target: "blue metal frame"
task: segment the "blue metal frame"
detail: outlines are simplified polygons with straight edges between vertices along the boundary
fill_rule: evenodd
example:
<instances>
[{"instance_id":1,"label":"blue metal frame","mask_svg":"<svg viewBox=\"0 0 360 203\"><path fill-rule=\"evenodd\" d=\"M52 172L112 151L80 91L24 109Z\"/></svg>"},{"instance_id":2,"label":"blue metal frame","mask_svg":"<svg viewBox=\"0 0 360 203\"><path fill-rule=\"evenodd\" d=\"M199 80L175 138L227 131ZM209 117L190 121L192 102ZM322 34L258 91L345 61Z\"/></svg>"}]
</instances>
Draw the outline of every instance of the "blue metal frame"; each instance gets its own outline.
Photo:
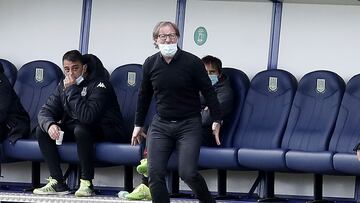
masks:
<instances>
[{"instance_id":1,"label":"blue metal frame","mask_svg":"<svg viewBox=\"0 0 360 203\"><path fill-rule=\"evenodd\" d=\"M274 2L273 4L272 19L272 23L271 28L269 52L268 63L268 69L275 69L277 68L278 60L279 47L280 37L281 27L282 7L283 2Z\"/></svg>"},{"instance_id":2,"label":"blue metal frame","mask_svg":"<svg viewBox=\"0 0 360 203\"><path fill-rule=\"evenodd\" d=\"M180 38L178 40L178 45L181 49L183 46L183 38L184 32L185 16L186 4L186 0L177 0L176 13L176 20L175 20L180 32Z\"/></svg>"},{"instance_id":3,"label":"blue metal frame","mask_svg":"<svg viewBox=\"0 0 360 203\"><path fill-rule=\"evenodd\" d=\"M80 34L79 51L83 54L87 54L88 52L89 39L90 27L91 16L92 0L83 0L82 13L81 26L80 30Z\"/></svg>"}]
</instances>

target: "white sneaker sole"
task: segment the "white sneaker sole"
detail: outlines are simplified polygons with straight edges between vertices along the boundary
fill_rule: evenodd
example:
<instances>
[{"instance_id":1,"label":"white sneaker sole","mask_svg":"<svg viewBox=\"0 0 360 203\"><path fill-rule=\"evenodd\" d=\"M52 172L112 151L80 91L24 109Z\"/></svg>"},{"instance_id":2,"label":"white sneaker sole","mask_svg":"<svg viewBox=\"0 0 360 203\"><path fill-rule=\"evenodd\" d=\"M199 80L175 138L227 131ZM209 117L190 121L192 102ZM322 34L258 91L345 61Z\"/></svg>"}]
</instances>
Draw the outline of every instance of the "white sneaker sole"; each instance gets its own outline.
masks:
<instances>
[{"instance_id":1,"label":"white sneaker sole","mask_svg":"<svg viewBox=\"0 0 360 203\"><path fill-rule=\"evenodd\" d=\"M38 190L34 190L33 192L34 194L43 195L65 195L70 194L70 191L55 192L43 192Z\"/></svg>"}]
</instances>

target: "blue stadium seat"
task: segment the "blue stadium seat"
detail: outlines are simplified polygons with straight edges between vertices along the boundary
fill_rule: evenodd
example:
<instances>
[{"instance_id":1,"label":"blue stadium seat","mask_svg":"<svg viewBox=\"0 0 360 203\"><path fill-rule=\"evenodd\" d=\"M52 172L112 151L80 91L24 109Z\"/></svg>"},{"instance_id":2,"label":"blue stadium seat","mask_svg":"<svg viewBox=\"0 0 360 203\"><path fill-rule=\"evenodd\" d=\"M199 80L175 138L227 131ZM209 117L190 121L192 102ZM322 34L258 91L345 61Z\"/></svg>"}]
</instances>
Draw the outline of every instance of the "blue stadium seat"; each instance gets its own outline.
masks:
<instances>
[{"instance_id":1,"label":"blue stadium seat","mask_svg":"<svg viewBox=\"0 0 360 203\"><path fill-rule=\"evenodd\" d=\"M221 143L222 143L220 147L201 147L199 159L199 167L205 168L228 169L234 169L238 168L235 149L233 147L233 141L236 129L240 120L243 107L246 102L245 101L246 95L249 88L250 81L245 73L237 69L227 68L222 69L229 78L234 92L234 108L232 113L229 117L224 120L224 124L221 129Z\"/></svg>"},{"instance_id":2,"label":"blue stadium seat","mask_svg":"<svg viewBox=\"0 0 360 203\"><path fill-rule=\"evenodd\" d=\"M336 74L328 71L315 71L305 75L300 81L291 109L285 132L281 144L281 148L277 149L269 149L259 150L255 154L257 155L245 154L241 155L241 148L239 151L239 163L244 166L269 172L276 171L304 171L323 170L326 162L325 158L319 161L318 156L326 157L326 152L322 153L312 153L315 152L322 152L327 150L329 141L334 127L344 90L345 84L342 78ZM273 177L267 177L270 183L267 183L267 187L266 191L273 193ZM266 196L271 198L274 194L267 194ZM303 155L299 159L299 153ZM331 166L328 162L327 166ZM320 179L317 176L316 180Z\"/></svg>"},{"instance_id":3,"label":"blue stadium seat","mask_svg":"<svg viewBox=\"0 0 360 203\"><path fill-rule=\"evenodd\" d=\"M273 155L278 155L277 151L280 147L283 134L285 130L293 99L296 91L297 83L295 77L288 72L276 69L278 70L267 70L257 74L252 81L250 87L246 100L244 108L242 113L238 130L234 139L234 147L239 148L238 155L238 160L241 166L252 169L268 170L267 165L276 166L285 166L284 160L271 159Z\"/></svg>"},{"instance_id":4,"label":"blue stadium seat","mask_svg":"<svg viewBox=\"0 0 360 203\"><path fill-rule=\"evenodd\" d=\"M119 104L123 117L124 121L124 125L127 134L131 135L134 125L134 119L139 89L141 84L142 76L142 66L138 64L127 64L129 65L124 65L117 68L114 71L111 75L110 80L113 86L118 99ZM132 166L138 165L142 157L142 151L140 145L136 146L132 146L129 144L105 143L96 144L96 159L101 162L118 165L126 165L125 176L125 190L130 191L133 189L132 182Z\"/></svg>"},{"instance_id":5,"label":"blue stadium seat","mask_svg":"<svg viewBox=\"0 0 360 203\"><path fill-rule=\"evenodd\" d=\"M2 64L4 71L5 76L7 77L11 85L13 86L15 83L17 75L17 70L15 66L16 65L14 65L10 62L4 59L0 59L0 63Z\"/></svg>"},{"instance_id":6,"label":"blue stadium seat","mask_svg":"<svg viewBox=\"0 0 360 203\"><path fill-rule=\"evenodd\" d=\"M300 82L298 91L296 95L287 127L282 144L282 148L289 150L286 154L286 164L289 170L304 172L314 173L314 201L322 200L322 174L328 174L334 172L332 160L333 152L328 151L330 139L333 133L335 125L345 88L345 83L341 77L335 73L328 71L314 71L304 76Z\"/></svg>"},{"instance_id":7,"label":"blue stadium seat","mask_svg":"<svg viewBox=\"0 0 360 203\"><path fill-rule=\"evenodd\" d=\"M260 169L261 171L253 186L255 186L264 175L263 171L267 171L267 165L275 166L280 165L284 165L285 159L275 160L272 157L280 154L279 153L282 137L285 130L292 103L297 86L297 80L293 75L286 71L277 69L263 71L259 73L252 79L240 120L240 123L233 142L234 148L239 149L237 152L237 160L241 167L249 169Z\"/></svg>"},{"instance_id":8,"label":"blue stadium seat","mask_svg":"<svg viewBox=\"0 0 360 203\"><path fill-rule=\"evenodd\" d=\"M39 60L30 62L22 66L18 72L17 79L14 88L20 99L22 104L27 112L29 113L31 124L31 130L33 131L36 127L38 122L37 119L38 112L47 99L57 86L63 76L61 69L55 64L49 61ZM41 161L43 158L38 145L37 140L19 139L13 146L8 142L4 141L4 148L6 156L17 159L22 160Z\"/></svg>"},{"instance_id":9,"label":"blue stadium seat","mask_svg":"<svg viewBox=\"0 0 360 203\"><path fill-rule=\"evenodd\" d=\"M60 68L55 64L49 61L37 60L28 63L22 66L18 72L18 73L14 88L20 99L22 104L27 112L29 113L31 124L31 129L33 132L37 125L37 115L41 107L46 101L47 99L57 86L60 81L63 77L63 74ZM3 143L3 151L7 159L22 161L32 161L32 183L33 187L38 187L40 184L40 161L43 161L43 157L38 144L37 140L25 139L19 139L15 144L11 144L7 139Z\"/></svg>"},{"instance_id":10,"label":"blue stadium seat","mask_svg":"<svg viewBox=\"0 0 360 203\"><path fill-rule=\"evenodd\" d=\"M360 128L359 124L360 116L360 74L351 78L347 84L346 89L339 112L334 132L330 142L329 151L335 153L333 157L333 165L335 170L340 173L353 175L360 176L360 162L357 160L355 152L353 150L356 145L360 142L360 138L359 134Z\"/></svg>"}]
</instances>

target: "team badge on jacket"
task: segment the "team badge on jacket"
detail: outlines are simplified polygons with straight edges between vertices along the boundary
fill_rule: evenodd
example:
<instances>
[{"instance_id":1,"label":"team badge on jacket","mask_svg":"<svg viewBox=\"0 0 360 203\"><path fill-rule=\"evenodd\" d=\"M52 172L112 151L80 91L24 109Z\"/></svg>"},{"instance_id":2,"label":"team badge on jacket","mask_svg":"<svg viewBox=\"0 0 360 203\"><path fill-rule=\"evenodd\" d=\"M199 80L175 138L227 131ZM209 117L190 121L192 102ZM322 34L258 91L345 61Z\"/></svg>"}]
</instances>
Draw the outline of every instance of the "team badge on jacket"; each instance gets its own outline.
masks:
<instances>
[{"instance_id":1,"label":"team badge on jacket","mask_svg":"<svg viewBox=\"0 0 360 203\"><path fill-rule=\"evenodd\" d=\"M83 87L82 91L81 92L81 96L84 96L82 97L86 96L87 92L87 87Z\"/></svg>"}]
</instances>

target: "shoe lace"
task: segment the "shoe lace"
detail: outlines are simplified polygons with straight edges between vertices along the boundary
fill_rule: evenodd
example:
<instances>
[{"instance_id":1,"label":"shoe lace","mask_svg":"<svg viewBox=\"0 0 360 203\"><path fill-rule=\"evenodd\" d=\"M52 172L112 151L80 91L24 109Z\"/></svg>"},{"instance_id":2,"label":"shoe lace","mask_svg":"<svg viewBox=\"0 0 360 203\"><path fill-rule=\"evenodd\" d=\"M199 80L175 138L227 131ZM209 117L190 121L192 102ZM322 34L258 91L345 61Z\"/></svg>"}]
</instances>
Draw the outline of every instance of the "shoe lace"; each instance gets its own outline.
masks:
<instances>
[{"instance_id":1,"label":"shoe lace","mask_svg":"<svg viewBox=\"0 0 360 203\"><path fill-rule=\"evenodd\" d=\"M46 179L48 182L44 187L43 189L47 191L53 189L53 186L57 184L58 183L57 180L50 177Z\"/></svg>"}]
</instances>

